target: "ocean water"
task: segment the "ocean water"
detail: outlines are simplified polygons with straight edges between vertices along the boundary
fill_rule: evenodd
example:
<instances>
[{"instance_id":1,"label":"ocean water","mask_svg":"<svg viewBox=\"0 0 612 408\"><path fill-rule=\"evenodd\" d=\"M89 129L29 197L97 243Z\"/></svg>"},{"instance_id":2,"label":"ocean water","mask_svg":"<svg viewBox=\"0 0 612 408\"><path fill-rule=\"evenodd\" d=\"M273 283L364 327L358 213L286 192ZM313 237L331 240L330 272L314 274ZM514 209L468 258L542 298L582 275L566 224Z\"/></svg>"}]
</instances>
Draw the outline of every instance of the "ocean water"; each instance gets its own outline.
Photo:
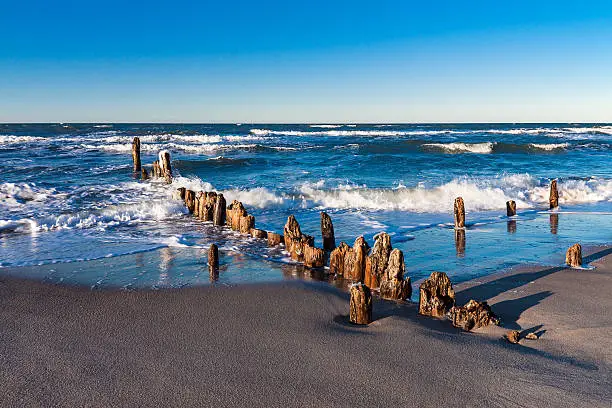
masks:
<instances>
[{"instance_id":1,"label":"ocean water","mask_svg":"<svg viewBox=\"0 0 612 408\"><path fill-rule=\"evenodd\" d=\"M215 284L321 277L292 265L280 248L270 249L263 242L195 220L171 196L176 187L222 191L228 201L239 199L256 218L256 227L281 232L288 215L295 214L304 232L313 235L320 246L319 211L328 211L334 222L337 240L351 243L362 234L372 246L374 234L384 230L391 234L393 246L404 250L408 274L415 281L435 270L446 271L455 282L496 272L519 264L560 265L567 247L576 242L589 246L612 243L612 125L599 124L355 125L312 125L236 124L221 125L97 124L0 124L0 272L94 287L174 287L211 283L205 271L206 250L212 241L220 246L222 267ZM132 177L131 142L134 136L141 137L143 165L152 163L161 149L170 150L175 177L173 183L141 181ZM468 223L464 244L456 241L451 223L454 197L464 197ZM551 178L559 179L560 210L548 212L548 186ZM516 200L519 216L510 221L505 216L505 201ZM80 268L62 268L63 264L96 259Z\"/></svg>"}]
</instances>

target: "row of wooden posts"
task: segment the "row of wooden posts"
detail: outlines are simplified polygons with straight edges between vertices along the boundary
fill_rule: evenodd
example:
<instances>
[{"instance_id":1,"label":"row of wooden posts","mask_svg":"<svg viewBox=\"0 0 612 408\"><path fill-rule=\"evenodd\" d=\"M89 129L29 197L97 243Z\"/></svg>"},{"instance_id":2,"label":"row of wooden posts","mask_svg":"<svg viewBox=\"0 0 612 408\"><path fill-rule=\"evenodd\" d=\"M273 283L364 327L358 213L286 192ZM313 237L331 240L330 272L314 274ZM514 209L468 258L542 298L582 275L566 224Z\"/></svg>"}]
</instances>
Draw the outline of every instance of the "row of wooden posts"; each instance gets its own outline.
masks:
<instances>
[{"instance_id":1,"label":"row of wooden posts","mask_svg":"<svg viewBox=\"0 0 612 408\"><path fill-rule=\"evenodd\" d=\"M412 295L411 277L404 277L405 267L403 252L396 248L392 248L390 236L386 232L377 233L373 249L369 246L363 236L359 236L351 247L342 241L337 248L332 220L327 213L321 212L321 231L323 248L314 247L314 236L303 234L294 215L289 215L282 234L255 228L255 217L249 214L242 203L234 199L228 207L223 194L214 192L194 191L182 187L173 192L173 198L182 200L190 214L203 221L211 222L216 226L228 226L234 231L267 241L268 246L277 246L283 244L291 259L311 268L323 268L329 259L329 273L358 283L351 285L350 320L356 324L369 324L372 318L372 290L378 290L381 298L392 300L405 300ZM450 316L456 326L468 330L488 324L497 320L486 303L472 300L462 307L455 306L453 289L447 275L441 272L435 272L420 285L419 313L433 317ZM135 136L132 147L134 172L142 175L142 179L163 178L169 183L173 179L169 153L165 151L159 152L159 160L154 161L150 174L140 163L140 140ZM456 197L454 204L454 230L465 232L465 207L462 197ZM576 244L567 251L566 262L570 267L582 265L581 246ZM219 263L218 247L213 243L209 249L208 263L212 273L218 273ZM558 207L557 180L552 180L549 201L551 209ZM511 200L506 203L508 217L516 216L516 203Z\"/></svg>"}]
</instances>

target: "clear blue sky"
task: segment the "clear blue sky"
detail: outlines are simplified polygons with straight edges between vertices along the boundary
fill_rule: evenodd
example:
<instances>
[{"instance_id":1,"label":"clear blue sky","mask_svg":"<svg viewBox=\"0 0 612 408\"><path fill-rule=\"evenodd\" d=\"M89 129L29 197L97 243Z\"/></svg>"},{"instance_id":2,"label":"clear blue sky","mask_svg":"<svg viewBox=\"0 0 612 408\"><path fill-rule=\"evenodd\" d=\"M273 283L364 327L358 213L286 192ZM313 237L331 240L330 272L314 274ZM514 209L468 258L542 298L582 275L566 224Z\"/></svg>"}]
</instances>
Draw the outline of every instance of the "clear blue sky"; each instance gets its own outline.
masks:
<instances>
[{"instance_id":1,"label":"clear blue sky","mask_svg":"<svg viewBox=\"0 0 612 408\"><path fill-rule=\"evenodd\" d=\"M46 121L201 122L463 122L612 121L612 1L606 1L378 1L251 1L150 1L139 3L123 1L19 1L4 1L0 13L0 122Z\"/></svg>"}]
</instances>

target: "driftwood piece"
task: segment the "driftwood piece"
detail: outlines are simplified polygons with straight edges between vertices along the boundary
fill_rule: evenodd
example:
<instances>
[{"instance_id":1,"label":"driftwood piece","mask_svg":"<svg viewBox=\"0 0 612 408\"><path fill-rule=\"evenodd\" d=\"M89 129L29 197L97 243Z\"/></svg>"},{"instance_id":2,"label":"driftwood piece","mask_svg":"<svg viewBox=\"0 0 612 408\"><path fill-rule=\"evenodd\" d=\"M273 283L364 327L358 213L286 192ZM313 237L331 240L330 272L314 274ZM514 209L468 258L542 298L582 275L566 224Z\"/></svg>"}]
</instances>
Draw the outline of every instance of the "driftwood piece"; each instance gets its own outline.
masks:
<instances>
[{"instance_id":1,"label":"driftwood piece","mask_svg":"<svg viewBox=\"0 0 612 408\"><path fill-rule=\"evenodd\" d=\"M384 274L384 278L380 286L380 294L383 299L398 300L405 300L411 296L412 292L411 281L409 277L404 279L405 266L403 252L398 249L393 249L390 255L387 267Z\"/></svg>"},{"instance_id":2,"label":"driftwood piece","mask_svg":"<svg viewBox=\"0 0 612 408\"><path fill-rule=\"evenodd\" d=\"M571 267L578 267L582 266L582 249L580 244L576 243L569 248L566 253L566 258L565 263Z\"/></svg>"},{"instance_id":3,"label":"driftwood piece","mask_svg":"<svg viewBox=\"0 0 612 408\"><path fill-rule=\"evenodd\" d=\"M321 220L321 228L323 247L324 251L330 252L336 247L334 229L332 221L329 215L324 212L320 212Z\"/></svg>"},{"instance_id":4,"label":"driftwood piece","mask_svg":"<svg viewBox=\"0 0 612 408\"><path fill-rule=\"evenodd\" d=\"M507 216L510 217L515 216L516 214L516 202L513 200L511 200L506 202Z\"/></svg>"},{"instance_id":5,"label":"driftwood piece","mask_svg":"<svg viewBox=\"0 0 612 408\"><path fill-rule=\"evenodd\" d=\"M480 302L473 300L471 300L463 306L454 306L450 309L449 314L452 319L453 325L462 329L465 331L469 331L492 324L499 325L499 320L493 312L487 302Z\"/></svg>"},{"instance_id":6,"label":"driftwood piece","mask_svg":"<svg viewBox=\"0 0 612 408\"><path fill-rule=\"evenodd\" d=\"M354 324L366 325L372 322L372 297L370 289L365 284L358 283L351 286L350 291L350 311L349 316L350 322Z\"/></svg>"},{"instance_id":7,"label":"driftwood piece","mask_svg":"<svg viewBox=\"0 0 612 408\"><path fill-rule=\"evenodd\" d=\"M458 197L455 199L454 206L454 224L455 228L464 228L465 226L465 211L464 202L462 197Z\"/></svg>"},{"instance_id":8,"label":"driftwood piece","mask_svg":"<svg viewBox=\"0 0 612 408\"><path fill-rule=\"evenodd\" d=\"M365 271L364 282L368 287L373 289L379 287L381 282L384 280L384 276L392 249L390 236L386 232L381 232L375 236L375 243L371 253L367 258Z\"/></svg>"},{"instance_id":9,"label":"driftwood piece","mask_svg":"<svg viewBox=\"0 0 612 408\"><path fill-rule=\"evenodd\" d=\"M516 330L513 330L506 333L505 338L507 341L513 344L518 344L520 339L520 332Z\"/></svg>"},{"instance_id":10,"label":"driftwood piece","mask_svg":"<svg viewBox=\"0 0 612 408\"><path fill-rule=\"evenodd\" d=\"M433 272L430 277L421 283L420 287L419 310L419 314L427 316L438 317L442 317L454 306L455 300L455 294L450 280L446 274L442 272Z\"/></svg>"},{"instance_id":11,"label":"driftwood piece","mask_svg":"<svg viewBox=\"0 0 612 408\"><path fill-rule=\"evenodd\" d=\"M217 226L221 226L226 224L226 201L222 194L217 194L214 208L213 219L213 223ZM254 227L254 222L253 224L249 229ZM246 230L247 233L250 230Z\"/></svg>"},{"instance_id":12,"label":"driftwood piece","mask_svg":"<svg viewBox=\"0 0 612 408\"><path fill-rule=\"evenodd\" d=\"M142 168L141 166L140 147L140 141L139 137L134 137L132 144L133 171L135 173L140 173Z\"/></svg>"},{"instance_id":13,"label":"driftwood piece","mask_svg":"<svg viewBox=\"0 0 612 408\"><path fill-rule=\"evenodd\" d=\"M330 274L335 274L339 276L343 276L344 272L345 255L349 250L353 251L345 242L341 242L340 245L333 250L330 255Z\"/></svg>"},{"instance_id":14,"label":"driftwood piece","mask_svg":"<svg viewBox=\"0 0 612 408\"><path fill-rule=\"evenodd\" d=\"M304 246L304 263L307 267L316 268L320 268L324 266L325 254L324 249L318 248L311 246Z\"/></svg>"},{"instance_id":15,"label":"driftwood piece","mask_svg":"<svg viewBox=\"0 0 612 408\"><path fill-rule=\"evenodd\" d=\"M557 181L556 179L551 181L550 185L549 204L549 208L552 209L557 208L559 204L559 195L557 187Z\"/></svg>"}]
</instances>

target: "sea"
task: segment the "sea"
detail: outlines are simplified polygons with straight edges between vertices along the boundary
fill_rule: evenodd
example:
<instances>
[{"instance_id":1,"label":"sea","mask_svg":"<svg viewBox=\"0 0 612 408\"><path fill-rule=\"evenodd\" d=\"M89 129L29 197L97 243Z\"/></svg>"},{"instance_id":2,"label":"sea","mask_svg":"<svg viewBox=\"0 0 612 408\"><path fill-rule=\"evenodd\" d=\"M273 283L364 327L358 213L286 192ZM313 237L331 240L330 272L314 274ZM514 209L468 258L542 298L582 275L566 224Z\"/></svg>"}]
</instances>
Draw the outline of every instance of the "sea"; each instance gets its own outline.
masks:
<instances>
[{"instance_id":1,"label":"sea","mask_svg":"<svg viewBox=\"0 0 612 408\"><path fill-rule=\"evenodd\" d=\"M344 240L350 245L362 234L372 247L374 235L382 231L390 233L393 247L403 250L407 274L414 283L435 271L444 271L455 283L524 265L562 266L566 249L577 242L588 248L612 243L612 124L239 124L0 124L0 274L94 288L159 288L201 285L228 285L296 279L319 279L338 282L324 270L311 271L293 263L281 248L268 248L266 242L194 219L172 194L179 187L223 193L228 203L237 198L256 219L256 227L281 233L288 216L295 215L304 233L315 236L315 245L321 246L320 212L326 211L333 220L337 244ZM174 177L170 185L161 180L142 181L132 173L131 142L136 135L141 139L142 163L150 166L162 149L170 151ZM458 238L453 227L453 201L460 195L466 203L466 238ZM221 266L217 276L209 275L206 254L211 242L219 245ZM550 180L558 179L561 206L552 212L547 208ZM507 200L516 200L518 216L506 217Z\"/></svg>"}]
</instances>

